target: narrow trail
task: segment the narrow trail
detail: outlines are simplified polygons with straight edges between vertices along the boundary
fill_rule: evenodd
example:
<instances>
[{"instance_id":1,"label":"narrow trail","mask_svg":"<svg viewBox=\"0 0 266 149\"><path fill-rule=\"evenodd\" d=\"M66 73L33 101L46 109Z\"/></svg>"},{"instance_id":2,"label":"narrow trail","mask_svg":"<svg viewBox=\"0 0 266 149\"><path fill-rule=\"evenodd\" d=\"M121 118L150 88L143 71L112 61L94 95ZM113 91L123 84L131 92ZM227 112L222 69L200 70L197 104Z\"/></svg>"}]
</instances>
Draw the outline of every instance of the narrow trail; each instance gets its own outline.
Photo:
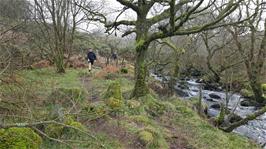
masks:
<instances>
[{"instance_id":1,"label":"narrow trail","mask_svg":"<svg viewBox=\"0 0 266 149\"><path fill-rule=\"evenodd\" d=\"M90 121L90 125L89 123L91 129L95 134L99 133L103 133L110 137L110 138L114 138L118 140L122 146L122 148L129 149L143 149L143 146L138 141L137 136L131 134L124 129L120 126L116 124L110 123L105 119L98 119L94 121ZM89 76L83 76L79 78L82 84L83 88L87 90L88 94L87 100L91 102L92 103L99 101L100 101L100 92L98 91L96 86L94 86L93 81L93 77Z\"/></svg>"},{"instance_id":2,"label":"narrow trail","mask_svg":"<svg viewBox=\"0 0 266 149\"><path fill-rule=\"evenodd\" d=\"M90 76L82 76L80 79L81 82L84 89L87 89L85 90L89 93L88 94L87 100L93 103L94 102L96 102L100 100L100 94L94 86L92 81L92 77Z\"/></svg>"},{"instance_id":3,"label":"narrow trail","mask_svg":"<svg viewBox=\"0 0 266 149\"><path fill-rule=\"evenodd\" d=\"M129 149L141 149L145 148L139 141L137 136L132 134L128 132L118 124L114 124L105 119L98 119L94 121L90 121L89 125L91 129L95 134L99 133L103 133L108 135L108 137L117 139L121 144L122 148ZM80 80L82 84L83 88L87 90L88 94L87 100L91 102L92 103L100 101L100 93L96 86L93 83L93 73L89 76L85 75L80 77ZM167 141L169 144L169 148L172 149L187 149L185 144L186 144L184 139L183 138L178 136L178 132L173 125L164 122L164 125L160 125L161 121L160 119L156 119L155 121L163 128L168 129L170 133L174 136ZM117 121L121 121L118 118Z\"/></svg>"}]
</instances>

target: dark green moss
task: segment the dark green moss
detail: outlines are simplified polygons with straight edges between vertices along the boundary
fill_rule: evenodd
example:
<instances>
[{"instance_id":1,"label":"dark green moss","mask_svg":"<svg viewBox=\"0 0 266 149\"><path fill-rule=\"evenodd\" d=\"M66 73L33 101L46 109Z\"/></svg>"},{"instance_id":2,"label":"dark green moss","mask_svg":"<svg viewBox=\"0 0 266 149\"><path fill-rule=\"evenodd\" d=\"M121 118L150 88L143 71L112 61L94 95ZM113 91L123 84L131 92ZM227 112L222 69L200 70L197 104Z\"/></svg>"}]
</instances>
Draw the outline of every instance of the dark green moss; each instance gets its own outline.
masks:
<instances>
[{"instance_id":1,"label":"dark green moss","mask_svg":"<svg viewBox=\"0 0 266 149\"><path fill-rule=\"evenodd\" d=\"M119 100L122 100L122 96L121 87L120 83L118 81L114 81L114 82L110 84L105 94L104 98L107 99L111 98L112 97Z\"/></svg>"},{"instance_id":2,"label":"dark green moss","mask_svg":"<svg viewBox=\"0 0 266 149\"><path fill-rule=\"evenodd\" d=\"M33 129L27 128L17 128L13 127L15 128L4 129L0 129L0 148L3 149L39 149L40 145L41 145L42 141L41 137L32 130Z\"/></svg>"}]
</instances>

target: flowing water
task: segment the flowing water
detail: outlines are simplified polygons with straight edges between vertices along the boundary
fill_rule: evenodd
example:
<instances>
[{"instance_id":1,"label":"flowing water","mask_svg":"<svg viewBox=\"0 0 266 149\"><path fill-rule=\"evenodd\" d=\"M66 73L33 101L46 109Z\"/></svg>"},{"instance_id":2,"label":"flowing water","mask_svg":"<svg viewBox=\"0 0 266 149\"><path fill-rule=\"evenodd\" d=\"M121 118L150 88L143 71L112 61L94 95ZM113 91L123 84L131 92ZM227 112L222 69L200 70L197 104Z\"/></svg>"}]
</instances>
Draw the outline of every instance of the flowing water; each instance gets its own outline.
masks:
<instances>
[{"instance_id":1,"label":"flowing water","mask_svg":"<svg viewBox=\"0 0 266 149\"><path fill-rule=\"evenodd\" d=\"M248 124L239 127L234 130L234 132L247 137L255 141L260 144L263 148L264 149L266 149L266 113L263 114L263 115L259 117L255 120L248 122ZM220 104L222 103L226 104L226 93L223 91L218 91L202 90L202 102L203 102L208 105L208 109L207 112L209 116L214 117L218 115L220 111ZM197 83L196 79L184 79L186 80L181 80L177 81L175 87L177 95L178 95L185 100L188 100L192 98L190 97L198 97L201 84ZM240 94L234 93L228 93L227 96L229 100L228 103L228 108L232 111L237 115L243 118L250 114L257 110L256 109L255 107L249 107L241 106L240 103L243 99ZM155 79L163 82L169 79L169 77L164 77L151 73L151 76L155 78Z\"/></svg>"}]
</instances>

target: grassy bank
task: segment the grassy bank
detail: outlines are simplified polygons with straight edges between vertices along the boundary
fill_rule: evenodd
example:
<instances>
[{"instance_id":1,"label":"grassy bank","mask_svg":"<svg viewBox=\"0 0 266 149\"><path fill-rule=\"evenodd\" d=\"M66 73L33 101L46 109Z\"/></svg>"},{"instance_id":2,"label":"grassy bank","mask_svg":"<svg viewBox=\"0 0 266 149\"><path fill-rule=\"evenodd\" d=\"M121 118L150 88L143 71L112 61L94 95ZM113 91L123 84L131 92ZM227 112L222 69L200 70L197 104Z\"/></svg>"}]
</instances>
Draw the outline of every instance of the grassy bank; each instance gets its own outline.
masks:
<instances>
[{"instance_id":1,"label":"grassy bank","mask_svg":"<svg viewBox=\"0 0 266 149\"><path fill-rule=\"evenodd\" d=\"M23 71L15 76L18 81L7 84L2 84L0 88L3 95L3 100L12 99L12 102L21 107L20 112L16 111L10 111L16 115L22 115L28 118L22 118L6 117L8 122L37 121L41 121L53 119L70 126L77 127L79 131L74 131L70 128L66 127L60 127L56 125L42 125L37 128L56 139L63 140L66 144L53 140L39 134L43 138L41 148L70 148L70 146L77 148L111 148L115 149L120 148L148 148L152 149L177 148L208 149L255 149L259 147L248 139L233 133L226 133L212 126L205 120L198 116L196 112L192 109L192 103L180 100L174 97L170 98L159 99L157 95L153 94L148 95L139 99L130 99L130 93L134 84L131 74L127 75L119 73L107 74L108 76L97 77L97 73L102 70L97 70L90 75L84 70L80 70L68 69L66 74L55 74L53 68L47 68L45 69ZM50 116L58 107L63 109L63 116L57 114ZM112 93L122 94L120 99L120 95L107 95L106 92L111 90ZM59 89L67 96L63 96L54 93ZM11 96L15 89L18 95ZM0 107L1 114L5 114L1 108L1 102ZM22 97L21 93L28 94ZM56 108L51 105L57 105ZM68 98L70 96L74 97Z\"/></svg>"}]
</instances>

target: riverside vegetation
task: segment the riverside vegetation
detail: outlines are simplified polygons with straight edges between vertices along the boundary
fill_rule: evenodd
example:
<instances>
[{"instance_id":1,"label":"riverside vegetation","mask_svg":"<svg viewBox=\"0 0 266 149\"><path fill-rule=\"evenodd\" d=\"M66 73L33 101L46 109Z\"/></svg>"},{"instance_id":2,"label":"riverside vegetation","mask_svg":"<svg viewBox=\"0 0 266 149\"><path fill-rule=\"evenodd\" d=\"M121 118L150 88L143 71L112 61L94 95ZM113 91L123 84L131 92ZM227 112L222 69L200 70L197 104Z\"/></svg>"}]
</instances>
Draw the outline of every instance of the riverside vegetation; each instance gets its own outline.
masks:
<instances>
[{"instance_id":1,"label":"riverside vegetation","mask_svg":"<svg viewBox=\"0 0 266 149\"><path fill-rule=\"evenodd\" d=\"M48 68L29 70L24 70L15 75L17 82L12 82L1 87L1 93L6 97L11 95L19 97L23 95L28 97L26 101L20 98L16 101L1 100L0 107L2 113L9 113L10 117L7 114L4 120L6 124L11 123L17 123L17 127L0 130L1 137L0 142L0 148L20 149L57 148L152 148L190 148L205 149L222 148L227 149L260 148L256 144L246 138L233 133L226 133L212 126L206 119L199 116L193 109L193 102L183 101L175 97L160 97L153 91L149 94L139 99L130 98L134 83L132 78L132 74L126 74L119 72L109 74L99 77L96 75L103 69L98 69L92 74L88 74L86 69L67 69L66 74L55 74L52 67ZM49 119L54 119L59 123L42 123L26 128L18 124L18 122L45 121ZM148 82L155 82L151 77ZM10 115L15 115L18 117L14 117Z\"/></svg>"}]
</instances>

